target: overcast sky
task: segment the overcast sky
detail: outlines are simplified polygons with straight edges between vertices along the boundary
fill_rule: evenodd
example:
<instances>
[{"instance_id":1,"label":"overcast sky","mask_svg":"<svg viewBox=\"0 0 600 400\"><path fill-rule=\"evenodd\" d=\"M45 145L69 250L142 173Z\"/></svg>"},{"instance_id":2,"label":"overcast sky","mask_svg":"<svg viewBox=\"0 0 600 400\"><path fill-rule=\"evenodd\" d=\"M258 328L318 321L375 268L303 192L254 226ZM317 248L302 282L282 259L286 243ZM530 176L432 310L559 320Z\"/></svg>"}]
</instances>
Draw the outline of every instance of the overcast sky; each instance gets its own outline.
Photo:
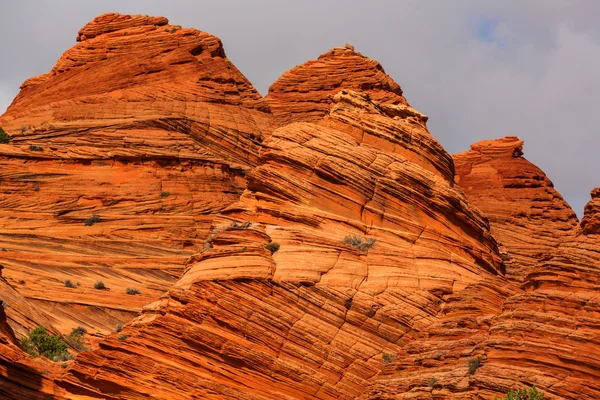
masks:
<instances>
[{"instance_id":1,"label":"overcast sky","mask_svg":"<svg viewBox=\"0 0 600 400\"><path fill-rule=\"evenodd\" d=\"M63 52L74 45L78 30L97 15L108 12L159 15L168 17L171 23L210 32L223 40L227 55L263 95L283 72L336 46L350 43L360 52L380 61L386 70L402 87L409 102L420 111L430 116L428 128L450 153L468 150L470 144L479 140L515 135L525 140L525 157L543 169L580 217L593 187L600 186L600 137L598 124L600 81L600 0L505 0L489 1L477 0L303 1L147 0L92 1L58 0L2 0L0 4L0 114L7 108L25 79L49 71Z\"/></svg>"}]
</instances>

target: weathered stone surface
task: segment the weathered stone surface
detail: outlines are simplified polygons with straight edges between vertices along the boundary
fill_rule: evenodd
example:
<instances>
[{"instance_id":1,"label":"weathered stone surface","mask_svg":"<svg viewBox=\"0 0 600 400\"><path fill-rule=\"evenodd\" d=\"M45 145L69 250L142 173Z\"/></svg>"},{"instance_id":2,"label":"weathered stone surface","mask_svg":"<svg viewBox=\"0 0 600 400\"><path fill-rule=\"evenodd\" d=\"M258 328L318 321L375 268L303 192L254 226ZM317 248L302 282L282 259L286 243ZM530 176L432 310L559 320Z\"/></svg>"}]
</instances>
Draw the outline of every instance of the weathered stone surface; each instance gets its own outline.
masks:
<instances>
[{"instance_id":1,"label":"weathered stone surface","mask_svg":"<svg viewBox=\"0 0 600 400\"><path fill-rule=\"evenodd\" d=\"M269 92L266 98L276 119L281 125L301 121L314 122L319 120L328 112L333 96L342 89L346 89L362 91L378 102L408 106L407 102L400 87L391 77L387 75L379 62L354 51L354 47L347 44L343 47L335 47L323 54L316 60L312 60L297 66L286 72L269 88Z\"/></svg>"},{"instance_id":2,"label":"weathered stone surface","mask_svg":"<svg viewBox=\"0 0 600 400\"><path fill-rule=\"evenodd\" d=\"M452 159L426 131L422 118L402 106L380 104L360 93L343 91L335 96L330 113L320 124L296 123L277 129L263 144L260 164L248 177L248 187L238 203L231 205L213 224L209 247L191 259L184 275L162 300L146 308L142 315L122 331L130 336L120 344L114 337L100 344L100 349L80 355L67 375L57 383L62 389L111 398L149 396L160 390L172 397L185 396L229 398L355 398L366 392L370 381L395 357L403 357L403 349L434 322L446 296L487 278L501 281L502 265L485 219L467 204L461 192L454 189ZM361 250L343 242L345 237L354 234L375 239L374 247ZM270 242L282 246L275 254L264 248ZM164 354L175 354L176 367ZM123 385L128 381L139 381L140 386ZM84 379L94 371L95 380Z\"/></svg>"},{"instance_id":3,"label":"weathered stone surface","mask_svg":"<svg viewBox=\"0 0 600 400\"><path fill-rule=\"evenodd\" d=\"M51 73L29 80L1 122L14 139L10 145L0 145L0 236L6 281L0 281L0 294L10 293L9 305L0 317L0 396L7 398L148 399L490 399L510 389L536 384L551 399L600 399L600 302L600 243L595 229L597 190L593 192L582 225L543 172L522 158L522 142L513 137L479 143L453 159L427 131L426 116L411 108L377 62L362 57L347 45L284 74L272 87L266 103L226 59L219 40L205 33L169 25L165 18L110 14L99 17L80 31L77 46L67 52ZM95 329L90 351L82 352L63 369L43 359L30 359L14 342L43 317L50 328L65 333L77 323ZM78 289L64 289L65 279L83 283ZM116 321L128 321L120 332L108 333ZM100 279L112 290L99 291L90 287ZM134 285L143 294L130 297L123 291ZM470 373L468 363L479 356L482 364ZM86 219L97 214L101 220L86 226ZM94 76L103 78L100 85L88 82Z\"/></svg>"},{"instance_id":4,"label":"weathered stone surface","mask_svg":"<svg viewBox=\"0 0 600 400\"><path fill-rule=\"evenodd\" d=\"M50 73L26 81L16 99L0 119L0 125L13 138L10 145L0 145L0 248L0 262L5 265L5 278L38 309L47 314L54 326L64 333L81 324L91 333L106 334L118 323L131 319L144 305L160 297L181 275L186 259L203 248L213 214L237 200L245 187L245 175L256 162L261 140L274 126L266 103L241 73L227 60L220 39L206 33L167 24L166 18L106 14L95 19L80 31L77 45L65 53ZM95 282L102 281L109 290L103 291L94 289ZM140 295L126 295L126 288L138 288ZM79 287L65 289L67 279ZM13 327L22 336L24 330Z\"/></svg>"},{"instance_id":5,"label":"weathered stone surface","mask_svg":"<svg viewBox=\"0 0 600 400\"><path fill-rule=\"evenodd\" d=\"M591 193L592 198L585 207L584 212L584 216L581 222L581 226L584 234L600 234L600 188L595 188Z\"/></svg>"},{"instance_id":6,"label":"weathered stone surface","mask_svg":"<svg viewBox=\"0 0 600 400\"><path fill-rule=\"evenodd\" d=\"M483 141L472 145L470 151L454 155L457 175L456 180L471 203L480 208L489 219L493 234L509 251L507 262L507 277L520 282L525 279L530 269L544 254L556 249L560 242L575 236L578 226L577 217L571 208L554 188L552 183L542 171L523 157L523 142L512 135L501 139Z\"/></svg>"}]
</instances>

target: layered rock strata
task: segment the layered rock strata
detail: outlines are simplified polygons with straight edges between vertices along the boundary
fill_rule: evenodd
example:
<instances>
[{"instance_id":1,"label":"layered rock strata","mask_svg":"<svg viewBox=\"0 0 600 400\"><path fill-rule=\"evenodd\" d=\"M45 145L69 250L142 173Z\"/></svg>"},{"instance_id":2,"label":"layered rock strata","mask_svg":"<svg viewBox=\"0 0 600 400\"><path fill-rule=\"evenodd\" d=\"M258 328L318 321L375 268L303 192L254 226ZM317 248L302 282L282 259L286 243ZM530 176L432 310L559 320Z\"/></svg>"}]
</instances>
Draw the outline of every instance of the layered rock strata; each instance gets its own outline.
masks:
<instances>
[{"instance_id":1,"label":"layered rock strata","mask_svg":"<svg viewBox=\"0 0 600 400\"><path fill-rule=\"evenodd\" d=\"M94 19L79 32L78 44L65 53L50 73L29 79L0 121L0 125L11 137L10 145L0 145L0 239L6 279L36 307L46 313L54 325L66 333L79 324L102 335L111 331L117 324L131 319L146 304L158 298L180 277L186 259L202 249L214 214L238 199L245 186L244 176L257 161L260 143L273 126L267 104L241 73L228 61L219 39L206 33L169 24L165 18L107 14ZM96 282L102 282L107 290L95 290ZM127 289L138 289L139 295L127 295ZM74 286L65 288L67 280Z\"/></svg>"}]
</instances>

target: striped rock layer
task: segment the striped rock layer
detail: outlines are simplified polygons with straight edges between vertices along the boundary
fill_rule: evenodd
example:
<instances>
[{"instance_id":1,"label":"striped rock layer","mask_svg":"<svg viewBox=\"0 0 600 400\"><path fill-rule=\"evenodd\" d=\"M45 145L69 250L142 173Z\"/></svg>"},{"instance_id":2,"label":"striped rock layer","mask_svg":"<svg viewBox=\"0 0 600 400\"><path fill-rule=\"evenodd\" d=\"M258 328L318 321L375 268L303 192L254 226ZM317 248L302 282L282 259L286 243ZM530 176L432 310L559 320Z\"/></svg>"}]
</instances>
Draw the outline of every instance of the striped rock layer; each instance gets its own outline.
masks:
<instances>
[{"instance_id":1,"label":"striped rock layer","mask_svg":"<svg viewBox=\"0 0 600 400\"><path fill-rule=\"evenodd\" d=\"M166 18L105 14L80 30L77 45L67 51L50 73L30 79L0 121L12 142L0 146L0 229L3 309L0 313L0 394L6 398L75 399L490 399L512 388L535 385L551 399L594 399L600 397L600 338L598 192L593 191L582 225L543 172L522 158L522 142L513 137L475 144L469 152L451 157L426 129L427 116L413 109L380 64L357 53L351 46L339 47L285 73L263 99L226 57L220 40L206 33L169 24ZM86 350L64 364L29 356L18 347L18 340L38 323L63 336L78 324L87 328ZM126 289L137 288L141 294L129 295ZM93 288L101 280L107 289Z\"/></svg>"}]
</instances>

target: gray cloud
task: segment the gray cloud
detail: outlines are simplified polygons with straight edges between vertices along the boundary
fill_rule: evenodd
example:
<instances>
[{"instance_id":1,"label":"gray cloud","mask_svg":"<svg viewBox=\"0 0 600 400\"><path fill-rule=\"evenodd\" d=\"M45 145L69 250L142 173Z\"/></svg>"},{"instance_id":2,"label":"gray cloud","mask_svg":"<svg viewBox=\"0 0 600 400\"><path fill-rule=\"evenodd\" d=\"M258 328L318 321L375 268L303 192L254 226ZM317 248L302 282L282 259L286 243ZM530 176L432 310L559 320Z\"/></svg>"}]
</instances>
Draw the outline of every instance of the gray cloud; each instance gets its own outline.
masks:
<instances>
[{"instance_id":1,"label":"gray cloud","mask_svg":"<svg viewBox=\"0 0 600 400\"><path fill-rule=\"evenodd\" d=\"M411 105L430 116L429 129L451 153L467 150L472 142L514 134L525 140L525 156L545 171L580 216L591 189L600 184L597 152L600 146L596 117L597 95L600 91L600 27L597 23L600 2L578 0L435 1L294 1L157 1L28 1L0 3L2 55L0 66L0 110L4 110L17 93L20 83L31 76L47 72L64 51L74 44L77 31L88 21L105 12L137 13L167 16L172 23L207 31L221 37L229 57L264 95L271 83L287 69L317 56L332 47L349 42L364 54L379 60L394 79L400 83Z\"/></svg>"}]
</instances>

